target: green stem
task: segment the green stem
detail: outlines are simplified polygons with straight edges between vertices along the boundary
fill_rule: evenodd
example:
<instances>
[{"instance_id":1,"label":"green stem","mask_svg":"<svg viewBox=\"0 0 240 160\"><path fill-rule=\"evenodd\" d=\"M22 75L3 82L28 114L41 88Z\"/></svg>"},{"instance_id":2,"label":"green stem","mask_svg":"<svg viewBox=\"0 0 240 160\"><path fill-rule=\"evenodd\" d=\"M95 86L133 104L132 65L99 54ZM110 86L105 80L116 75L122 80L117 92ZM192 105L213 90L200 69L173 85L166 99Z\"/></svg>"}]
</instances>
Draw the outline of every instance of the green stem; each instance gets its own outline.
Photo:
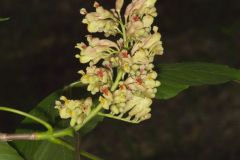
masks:
<instances>
[{"instance_id":1,"label":"green stem","mask_svg":"<svg viewBox=\"0 0 240 160\"><path fill-rule=\"evenodd\" d=\"M52 132L54 133L45 132L41 132L35 133L36 139L37 140L49 140L49 139L51 140L53 138L57 138L66 136L70 136L72 137L74 133L74 129L72 128L67 128L65 129L57 131Z\"/></svg>"},{"instance_id":2,"label":"green stem","mask_svg":"<svg viewBox=\"0 0 240 160\"><path fill-rule=\"evenodd\" d=\"M39 118L29 114L25 112L24 112L14 109L6 107L0 107L0 111L2 111L14 113L28 118L39 123L45 127L49 132L53 132L53 129L51 125L45 121Z\"/></svg>"},{"instance_id":3,"label":"green stem","mask_svg":"<svg viewBox=\"0 0 240 160\"><path fill-rule=\"evenodd\" d=\"M125 27L122 22L120 23L122 30L124 43L124 47L127 48L128 47L127 44L127 40Z\"/></svg>"},{"instance_id":4,"label":"green stem","mask_svg":"<svg viewBox=\"0 0 240 160\"><path fill-rule=\"evenodd\" d=\"M120 21L120 25L122 30L122 34L124 42L124 47L127 48L128 48L127 38L126 33L126 29L121 16L120 12L118 12L119 17Z\"/></svg>"},{"instance_id":5,"label":"green stem","mask_svg":"<svg viewBox=\"0 0 240 160\"><path fill-rule=\"evenodd\" d=\"M97 104L99 105L91 111L91 112L86 118L83 122L83 123L76 126L75 129L76 131L80 130L83 126L95 116L97 115L97 114L102 108L101 104Z\"/></svg>"},{"instance_id":6,"label":"green stem","mask_svg":"<svg viewBox=\"0 0 240 160\"><path fill-rule=\"evenodd\" d=\"M119 69L118 72L116 79L114 83L111 88L111 91L115 91L118 86L119 82L122 78L122 76L124 72L122 69Z\"/></svg>"},{"instance_id":7,"label":"green stem","mask_svg":"<svg viewBox=\"0 0 240 160\"><path fill-rule=\"evenodd\" d=\"M71 145L67 143L60 139L54 138L50 139L49 141L56 144L61 145L69 149L70 150L75 151L75 148Z\"/></svg>"},{"instance_id":8,"label":"green stem","mask_svg":"<svg viewBox=\"0 0 240 160\"><path fill-rule=\"evenodd\" d=\"M53 133L53 137L58 138L56 137L70 136L72 137L74 133L74 128L67 128L59 131L57 131Z\"/></svg>"},{"instance_id":9,"label":"green stem","mask_svg":"<svg viewBox=\"0 0 240 160\"><path fill-rule=\"evenodd\" d=\"M132 121L126 118L122 118L117 116L114 116L110 114L107 114L99 112L98 115L105 117L119 120L130 123L136 124L140 123L136 121Z\"/></svg>"},{"instance_id":10,"label":"green stem","mask_svg":"<svg viewBox=\"0 0 240 160\"><path fill-rule=\"evenodd\" d=\"M63 90L65 91L71 88L80 87L84 86L86 85L81 82L81 81L78 81L74 82L65 87L64 88Z\"/></svg>"}]
</instances>

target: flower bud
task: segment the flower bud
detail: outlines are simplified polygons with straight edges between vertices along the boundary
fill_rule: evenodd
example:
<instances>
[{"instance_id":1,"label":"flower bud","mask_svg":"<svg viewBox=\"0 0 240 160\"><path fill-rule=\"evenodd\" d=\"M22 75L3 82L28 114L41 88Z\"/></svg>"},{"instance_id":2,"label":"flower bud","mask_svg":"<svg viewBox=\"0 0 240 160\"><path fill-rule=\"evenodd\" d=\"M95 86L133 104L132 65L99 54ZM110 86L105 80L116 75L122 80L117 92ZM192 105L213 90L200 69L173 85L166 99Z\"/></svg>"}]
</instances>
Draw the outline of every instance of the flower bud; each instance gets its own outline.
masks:
<instances>
[{"instance_id":1,"label":"flower bud","mask_svg":"<svg viewBox=\"0 0 240 160\"><path fill-rule=\"evenodd\" d=\"M81 8L83 9L80 9L80 14L85 15L87 14L87 12L85 8Z\"/></svg>"},{"instance_id":2,"label":"flower bud","mask_svg":"<svg viewBox=\"0 0 240 160\"><path fill-rule=\"evenodd\" d=\"M115 2L116 7L116 11L119 12L120 12L124 2L124 0L116 0L116 4Z\"/></svg>"}]
</instances>

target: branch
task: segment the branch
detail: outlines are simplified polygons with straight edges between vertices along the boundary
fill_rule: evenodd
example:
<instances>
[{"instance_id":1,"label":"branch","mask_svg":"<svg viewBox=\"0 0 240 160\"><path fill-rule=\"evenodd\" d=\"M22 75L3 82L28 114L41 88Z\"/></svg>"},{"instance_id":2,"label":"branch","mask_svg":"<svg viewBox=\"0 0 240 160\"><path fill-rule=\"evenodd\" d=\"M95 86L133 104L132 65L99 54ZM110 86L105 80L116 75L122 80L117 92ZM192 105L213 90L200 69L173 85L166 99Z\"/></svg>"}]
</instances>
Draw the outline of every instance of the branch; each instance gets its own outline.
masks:
<instances>
[{"instance_id":1,"label":"branch","mask_svg":"<svg viewBox=\"0 0 240 160\"><path fill-rule=\"evenodd\" d=\"M22 140L38 140L36 139L36 135L35 133L25 134L12 134L0 133L0 142L2 141L6 142L7 141Z\"/></svg>"},{"instance_id":2,"label":"branch","mask_svg":"<svg viewBox=\"0 0 240 160\"><path fill-rule=\"evenodd\" d=\"M17 134L19 133L14 134L0 133L0 142L2 141L6 141L23 140L49 140L56 139L60 137L69 136L73 136L74 129L72 128L67 128L62 130L50 132L41 132L29 133L25 133Z\"/></svg>"}]
</instances>

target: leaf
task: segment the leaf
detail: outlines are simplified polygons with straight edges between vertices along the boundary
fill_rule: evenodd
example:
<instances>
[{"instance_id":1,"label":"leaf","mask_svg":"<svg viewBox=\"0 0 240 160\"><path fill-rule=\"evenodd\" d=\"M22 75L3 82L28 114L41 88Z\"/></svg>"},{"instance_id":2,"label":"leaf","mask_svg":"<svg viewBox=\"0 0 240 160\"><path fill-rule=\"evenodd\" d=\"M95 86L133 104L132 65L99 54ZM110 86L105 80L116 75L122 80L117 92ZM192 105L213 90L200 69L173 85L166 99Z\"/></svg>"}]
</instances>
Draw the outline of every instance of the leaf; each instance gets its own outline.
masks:
<instances>
[{"instance_id":1,"label":"leaf","mask_svg":"<svg viewBox=\"0 0 240 160\"><path fill-rule=\"evenodd\" d=\"M23 160L23 158L18 154L16 150L11 147L8 143L4 142L0 142L0 160Z\"/></svg>"},{"instance_id":2,"label":"leaf","mask_svg":"<svg viewBox=\"0 0 240 160\"><path fill-rule=\"evenodd\" d=\"M182 91L192 86L208 85L219 84L225 83L231 81L235 81L240 80L240 70L235 69L229 67L225 65L206 63L194 62L196 63L183 63L169 64L165 64L159 65L156 67L159 75L157 79L161 82L161 86L158 89L158 91L156 95L156 99L169 99L174 97Z\"/></svg>"},{"instance_id":3,"label":"leaf","mask_svg":"<svg viewBox=\"0 0 240 160\"><path fill-rule=\"evenodd\" d=\"M55 120L58 115L58 111L54 108L55 104L55 102L63 93L63 91L61 90L57 90L46 97L34 108L30 111L30 115L31 114L40 118L48 122L53 125L56 123ZM31 120L26 118L22 122L22 124L32 123L36 123Z\"/></svg>"},{"instance_id":4,"label":"leaf","mask_svg":"<svg viewBox=\"0 0 240 160\"><path fill-rule=\"evenodd\" d=\"M65 147L54 144L47 141L20 141L18 142L14 142L14 144L13 145L18 149L20 154L24 157L25 160L67 160L74 160L74 156L75 156L74 152L65 148Z\"/></svg>"},{"instance_id":5,"label":"leaf","mask_svg":"<svg viewBox=\"0 0 240 160\"><path fill-rule=\"evenodd\" d=\"M98 123L102 122L104 118L102 117L104 116L96 116L90 121L79 131L81 136L83 136L90 132L96 127Z\"/></svg>"},{"instance_id":6,"label":"leaf","mask_svg":"<svg viewBox=\"0 0 240 160\"><path fill-rule=\"evenodd\" d=\"M0 22L9 20L11 18L6 18L0 17Z\"/></svg>"}]
</instances>

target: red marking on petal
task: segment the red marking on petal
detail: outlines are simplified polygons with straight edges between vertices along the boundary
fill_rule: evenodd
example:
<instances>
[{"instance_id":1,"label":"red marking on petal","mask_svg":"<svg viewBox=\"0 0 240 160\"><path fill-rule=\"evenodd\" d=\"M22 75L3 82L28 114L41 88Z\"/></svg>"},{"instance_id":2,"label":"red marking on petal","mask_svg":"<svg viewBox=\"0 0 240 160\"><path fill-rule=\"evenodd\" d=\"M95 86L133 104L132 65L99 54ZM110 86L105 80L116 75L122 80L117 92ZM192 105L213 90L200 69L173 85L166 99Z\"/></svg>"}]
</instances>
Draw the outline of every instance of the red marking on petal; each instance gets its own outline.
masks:
<instances>
[{"instance_id":1,"label":"red marking on petal","mask_svg":"<svg viewBox=\"0 0 240 160\"><path fill-rule=\"evenodd\" d=\"M125 88L125 84L124 86L123 84L118 87L122 90L126 89Z\"/></svg>"},{"instance_id":2,"label":"red marking on petal","mask_svg":"<svg viewBox=\"0 0 240 160\"><path fill-rule=\"evenodd\" d=\"M133 16L133 20L135 21L139 21L140 19L140 17L138 16Z\"/></svg>"},{"instance_id":3,"label":"red marking on petal","mask_svg":"<svg viewBox=\"0 0 240 160\"><path fill-rule=\"evenodd\" d=\"M101 89L102 93L107 96L109 95L109 89L106 87L105 87Z\"/></svg>"},{"instance_id":4,"label":"red marking on petal","mask_svg":"<svg viewBox=\"0 0 240 160\"><path fill-rule=\"evenodd\" d=\"M130 85L127 85L128 90L132 91L132 87L131 89Z\"/></svg>"},{"instance_id":5,"label":"red marking on petal","mask_svg":"<svg viewBox=\"0 0 240 160\"><path fill-rule=\"evenodd\" d=\"M84 49L88 47L86 45L82 45L83 50Z\"/></svg>"},{"instance_id":6,"label":"red marking on petal","mask_svg":"<svg viewBox=\"0 0 240 160\"><path fill-rule=\"evenodd\" d=\"M111 64L109 63L105 65L109 70L111 68Z\"/></svg>"},{"instance_id":7,"label":"red marking on petal","mask_svg":"<svg viewBox=\"0 0 240 160\"><path fill-rule=\"evenodd\" d=\"M103 78L103 73L102 69L99 69L97 72L97 74L99 78Z\"/></svg>"},{"instance_id":8,"label":"red marking on petal","mask_svg":"<svg viewBox=\"0 0 240 160\"><path fill-rule=\"evenodd\" d=\"M87 111L88 107L89 106L83 105L83 109L82 107L84 113Z\"/></svg>"},{"instance_id":9,"label":"red marking on petal","mask_svg":"<svg viewBox=\"0 0 240 160\"><path fill-rule=\"evenodd\" d=\"M128 58L128 51L125 51L123 52L122 53L123 58Z\"/></svg>"},{"instance_id":10,"label":"red marking on petal","mask_svg":"<svg viewBox=\"0 0 240 160\"><path fill-rule=\"evenodd\" d=\"M136 79L137 84L141 85L143 82L143 80L139 77L137 78Z\"/></svg>"}]
</instances>

